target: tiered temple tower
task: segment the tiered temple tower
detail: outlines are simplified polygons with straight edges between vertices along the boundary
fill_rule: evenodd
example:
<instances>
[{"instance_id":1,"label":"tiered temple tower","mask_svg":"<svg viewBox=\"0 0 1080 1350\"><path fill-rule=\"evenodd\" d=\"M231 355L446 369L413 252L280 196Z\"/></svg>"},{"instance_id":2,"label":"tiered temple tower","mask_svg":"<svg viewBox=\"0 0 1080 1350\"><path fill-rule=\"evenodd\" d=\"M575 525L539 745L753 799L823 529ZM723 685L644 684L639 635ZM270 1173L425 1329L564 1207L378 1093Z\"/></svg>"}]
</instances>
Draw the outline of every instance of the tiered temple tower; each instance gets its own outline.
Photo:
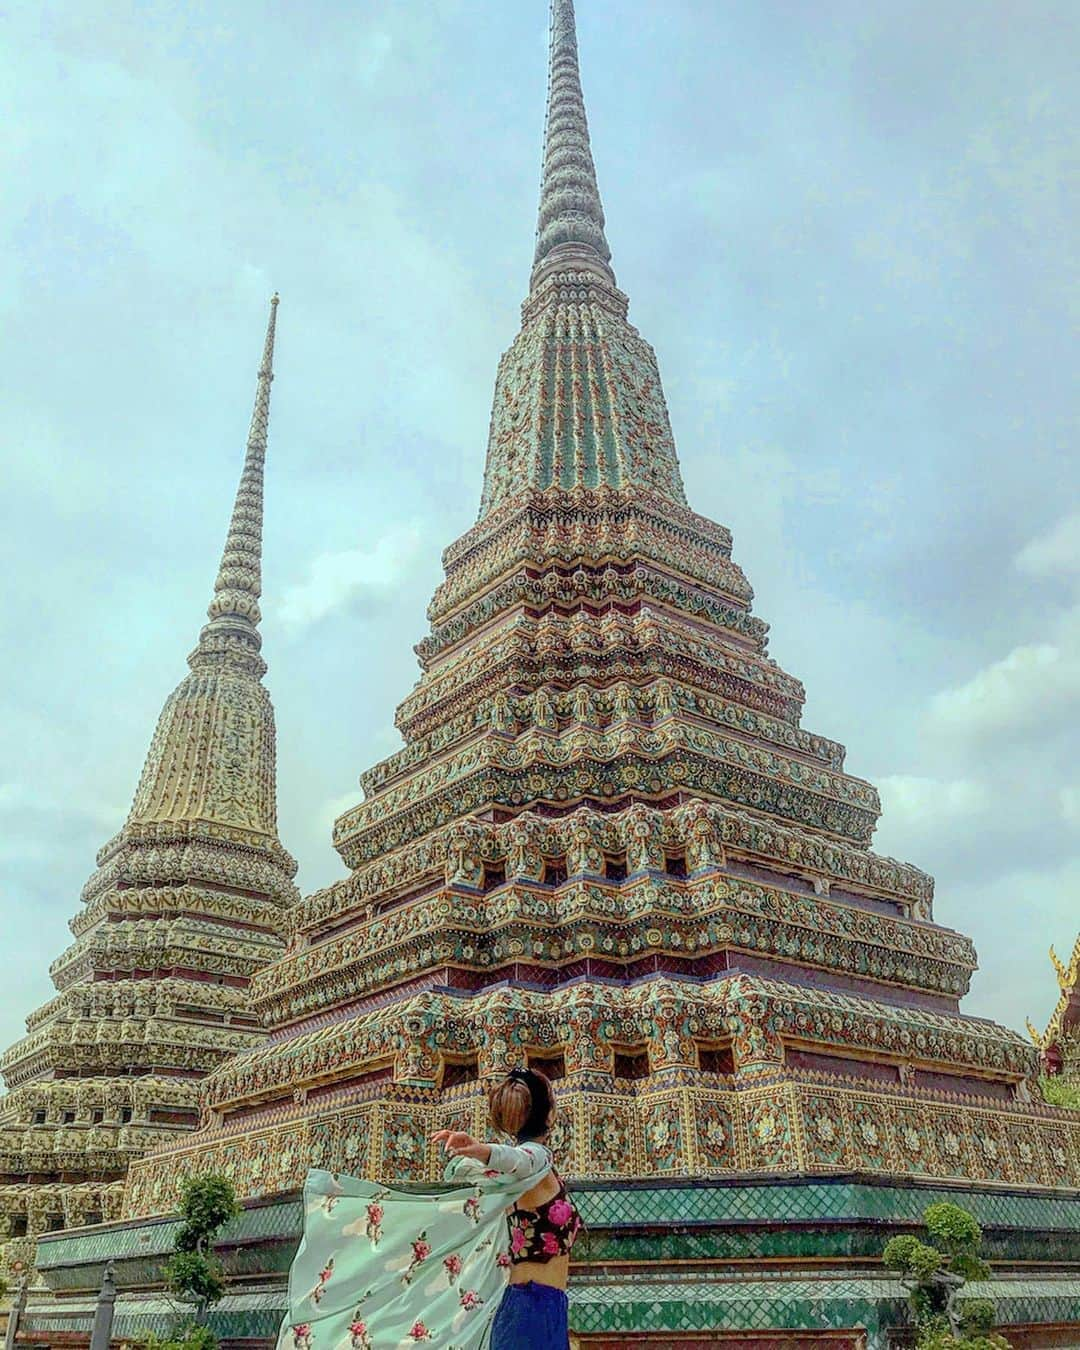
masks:
<instances>
[{"instance_id":1,"label":"tiered temple tower","mask_svg":"<svg viewBox=\"0 0 1080 1350\"><path fill-rule=\"evenodd\" d=\"M0 1211L7 1223L6 1264L26 1259L40 1233L116 1217L129 1162L197 1124L199 1079L223 1060L260 1042L265 1033L247 1003L250 977L282 953L283 912L298 897L293 881L297 866L278 840L276 817L275 729L258 634L263 492L277 298L273 299L243 470L208 616L185 677L163 707L129 815L119 834L102 848L71 927L75 941L50 967L57 995L27 1019L28 1035L5 1053L1 1067L9 1090L0 1107Z\"/></svg>"},{"instance_id":2,"label":"tiered temple tower","mask_svg":"<svg viewBox=\"0 0 1080 1350\"><path fill-rule=\"evenodd\" d=\"M289 951L252 978L252 1003L272 1029L269 1039L217 1069L204 1084L205 1128L131 1168L126 1214L168 1210L182 1171L225 1171L249 1197L296 1188L310 1164L411 1181L439 1174L428 1131L451 1120L483 1128L483 1084L526 1060L559 1078L563 1108L556 1146L569 1175L605 1179L860 1174L1050 1189L1080 1181L1078 1124L1032 1101L1037 1055L1017 1034L958 1011L976 962L969 940L932 922L932 879L869 849L880 806L873 786L844 771L844 748L800 727L803 687L767 656L765 624L751 613L751 587L731 556L731 534L688 508L653 349L631 325L611 265L581 91L572 0L554 0L547 121L537 247L520 333L499 365L479 521L443 555L446 575L430 607L431 632L417 648L423 675L397 711L405 748L362 776L366 800L337 819L333 839L350 875L291 910Z\"/></svg>"}]
</instances>

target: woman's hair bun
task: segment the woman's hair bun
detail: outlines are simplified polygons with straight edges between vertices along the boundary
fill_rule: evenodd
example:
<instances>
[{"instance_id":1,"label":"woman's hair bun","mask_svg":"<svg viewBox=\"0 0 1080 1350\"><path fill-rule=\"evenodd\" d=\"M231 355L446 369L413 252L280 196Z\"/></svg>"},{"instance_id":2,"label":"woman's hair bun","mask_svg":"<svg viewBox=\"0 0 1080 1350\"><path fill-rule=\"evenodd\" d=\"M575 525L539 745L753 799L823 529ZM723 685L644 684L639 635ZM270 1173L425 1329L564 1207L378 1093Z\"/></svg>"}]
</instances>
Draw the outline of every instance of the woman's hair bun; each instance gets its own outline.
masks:
<instances>
[{"instance_id":1,"label":"woman's hair bun","mask_svg":"<svg viewBox=\"0 0 1080 1350\"><path fill-rule=\"evenodd\" d=\"M521 1140L539 1138L546 1134L555 1105L553 1089L546 1075L531 1069L516 1069L494 1088L488 1097L491 1120L494 1127Z\"/></svg>"}]
</instances>

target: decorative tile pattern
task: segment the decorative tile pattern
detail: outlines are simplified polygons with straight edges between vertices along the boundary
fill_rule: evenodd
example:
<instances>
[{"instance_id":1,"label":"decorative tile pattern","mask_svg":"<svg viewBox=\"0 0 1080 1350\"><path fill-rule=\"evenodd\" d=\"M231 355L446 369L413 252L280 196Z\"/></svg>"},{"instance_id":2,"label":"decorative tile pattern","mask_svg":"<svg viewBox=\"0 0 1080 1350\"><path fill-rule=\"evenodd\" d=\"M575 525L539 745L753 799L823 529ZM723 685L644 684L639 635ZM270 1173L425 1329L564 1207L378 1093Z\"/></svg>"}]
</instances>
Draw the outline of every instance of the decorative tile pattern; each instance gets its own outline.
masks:
<instances>
[{"instance_id":1,"label":"decorative tile pattern","mask_svg":"<svg viewBox=\"0 0 1080 1350\"><path fill-rule=\"evenodd\" d=\"M745 1144L740 1147L735 1135L736 1117L727 1104L727 1095L700 1092L688 1102L694 1129L691 1138L693 1169L710 1175L737 1169L740 1159L747 1151Z\"/></svg>"},{"instance_id":2,"label":"decorative tile pattern","mask_svg":"<svg viewBox=\"0 0 1080 1350\"><path fill-rule=\"evenodd\" d=\"M581 1277L571 1287L571 1326L577 1334L751 1332L865 1328L872 1337L906 1322L906 1302L901 1287L887 1278L850 1277L832 1273L808 1278L777 1277L703 1280L698 1276L679 1278L654 1274L618 1279ZM993 1280L971 1288L973 1295L993 1298L1003 1324L1067 1324L1080 1320L1080 1279L1066 1277L1057 1279ZM212 1312L211 1327L221 1337L244 1337L257 1345L270 1346L285 1307L283 1285L276 1286L231 1294ZM157 1296L121 1296L117 1303L116 1330L122 1338L167 1331L173 1309ZM92 1301L56 1306L30 1304L24 1326L27 1331L88 1333L93 1313Z\"/></svg>"},{"instance_id":3,"label":"decorative tile pattern","mask_svg":"<svg viewBox=\"0 0 1080 1350\"><path fill-rule=\"evenodd\" d=\"M574 1194L586 1224L572 1284L572 1326L581 1334L754 1332L865 1328L872 1343L885 1348L886 1329L905 1323L906 1302L879 1262L888 1235L919 1225L924 1207L942 1199L964 1204L985 1227L990 1255L1010 1263L1036 1261L1039 1268L1021 1277L994 1279L984 1291L997 1300L1002 1320L1039 1326L1080 1319L1080 1278L1068 1268L1080 1260L1080 1197L874 1184L837 1178L756 1184L732 1179L725 1182L579 1183ZM301 1205L295 1199L249 1208L229 1227L221 1252L233 1292L213 1321L219 1335L247 1336L261 1349L269 1346L284 1303L284 1279L301 1231ZM75 1293L96 1291L106 1258L116 1259L123 1335L163 1328L159 1298L135 1292L159 1279L175 1225L146 1220L79 1236L52 1235L42 1243L43 1268L52 1289ZM86 1330L93 1305L89 1296L81 1302L36 1303L31 1326ZM611 1276L606 1271L623 1263L630 1273ZM762 1262L778 1262L775 1273L762 1274ZM254 1276L260 1279L257 1293L243 1283Z\"/></svg>"},{"instance_id":4,"label":"decorative tile pattern","mask_svg":"<svg viewBox=\"0 0 1080 1350\"><path fill-rule=\"evenodd\" d=\"M943 1176L996 1186L1024 1183L1051 1190L1060 1176L1051 1158L1055 1147L1070 1166L1080 1125L1068 1132L1051 1119L972 1108L963 1111L881 1092L875 1099L844 1089L791 1082L728 1093L696 1091L691 1080L674 1087L642 1083L628 1096L593 1090L585 1078L561 1120L558 1139L561 1170L582 1179L625 1176L629 1161L638 1175L817 1174L850 1171L916 1178ZM250 1195L272 1194L299 1187L314 1155L331 1170L376 1172L389 1179L438 1181L442 1165L425 1136L468 1113L474 1129L480 1127L481 1097L468 1104L462 1097L449 1109L419 1092L410 1105L388 1110L376 1103L253 1133L227 1137L135 1164L128 1184L127 1207L130 1215L159 1213L172 1207L183 1169L231 1170ZM380 1157L371 1158L372 1141L378 1141ZM998 1150L996 1161L989 1158L988 1146ZM1032 1153L1024 1163L1022 1145Z\"/></svg>"},{"instance_id":5,"label":"decorative tile pattern","mask_svg":"<svg viewBox=\"0 0 1080 1350\"><path fill-rule=\"evenodd\" d=\"M870 1232L880 1251L882 1225L918 1226L927 1205L945 1200L968 1208L1003 1253L1018 1253L1018 1243L1055 1241L1053 1234L1080 1242L1080 1194L1070 1198L1017 1193L866 1184L839 1179L755 1184L740 1180L653 1183L576 1183L575 1197L590 1232L650 1231L673 1227L709 1230L738 1227L748 1242L747 1229L775 1231L802 1225L811 1228L816 1242L825 1231ZM155 1257L170 1252L177 1227L176 1221L142 1220L105 1227L77 1235L51 1234L41 1241L38 1266L49 1278L56 1271L113 1260L120 1262ZM222 1245L228 1251L241 1244L298 1241L303 1220L299 1198L249 1207L223 1231Z\"/></svg>"},{"instance_id":6,"label":"decorative tile pattern","mask_svg":"<svg viewBox=\"0 0 1080 1350\"><path fill-rule=\"evenodd\" d=\"M643 1149L653 1160L657 1174L677 1173L685 1155L682 1102L678 1093L653 1099L642 1112Z\"/></svg>"},{"instance_id":7,"label":"decorative tile pattern","mask_svg":"<svg viewBox=\"0 0 1080 1350\"><path fill-rule=\"evenodd\" d=\"M179 1220L152 1219L98 1227L79 1234L49 1234L39 1243L37 1266L40 1271L47 1272L88 1262L103 1264L109 1260L119 1261L160 1255L171 1252L180 1226ZM281 1237L298 1237L302 1227L302 1207L298 1198L265 1204L245 1206L240 1215L224 1228L220 1241L227 1246Z\"/></svg>"}]
</instances>

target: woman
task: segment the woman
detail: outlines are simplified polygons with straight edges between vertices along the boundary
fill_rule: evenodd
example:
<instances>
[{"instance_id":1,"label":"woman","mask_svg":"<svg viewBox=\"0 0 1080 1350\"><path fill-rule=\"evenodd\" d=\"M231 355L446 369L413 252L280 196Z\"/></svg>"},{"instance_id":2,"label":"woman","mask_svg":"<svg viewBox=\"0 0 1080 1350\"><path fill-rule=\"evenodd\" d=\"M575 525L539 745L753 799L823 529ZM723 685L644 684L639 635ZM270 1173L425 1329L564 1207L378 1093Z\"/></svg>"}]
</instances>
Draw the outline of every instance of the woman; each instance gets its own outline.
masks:
<instances>
[{"instance_id":1,"label":"woman","mask_svg":"<svg viewBox=\"0 0 1080 1350\"><path fill-rule=\"evenodd\" d=\"M279 1350L405 1350L424 1343L432 1350L531 1350L560 1350L568 1345L566 1287L570 1249L582 1224L554 1173L545 1140L555 1111L550 1081L536 1071L516 1070L489 1095L492 1126L516 1138L516 1145L489 1145L460 1132L442 1131L433 1136L451 1158L446 1171L452 1188L400 1190L322 1171L310 1171L304 1189L305 1231L289 1276L289 1310L278 1340Z\"/></svg>"},{"instance_id":2,"label":"woman","mask_svg":"<svg viewBox=\"0 0 1080 1350\"><path fill-rule=\"evenodd\" d=\"M501 1174L535 1180L508 1211L510 1277L491 1329L491 1350L561 1350L569 1344L567 1288L570 1254L582 1223L562 1181L553 1170L545 1142L554 1119L555 1103L551 1082L541 1072L515 1069L488 1099L492 1127L517 1139L517 1147L485 1144L459 1132L440 1131L432 1138L442 1142L449 1157L470 1159Z\"/></svg>"}]
</instances>

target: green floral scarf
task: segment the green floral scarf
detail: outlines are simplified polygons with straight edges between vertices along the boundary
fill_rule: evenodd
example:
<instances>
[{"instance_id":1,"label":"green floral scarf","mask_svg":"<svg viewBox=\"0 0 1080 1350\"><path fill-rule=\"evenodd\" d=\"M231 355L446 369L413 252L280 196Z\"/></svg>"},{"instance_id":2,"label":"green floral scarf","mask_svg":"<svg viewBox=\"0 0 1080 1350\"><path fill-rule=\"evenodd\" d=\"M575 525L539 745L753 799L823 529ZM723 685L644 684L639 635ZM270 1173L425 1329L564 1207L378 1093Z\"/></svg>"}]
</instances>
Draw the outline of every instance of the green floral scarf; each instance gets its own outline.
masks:
<instances>
[{"instance_id":1,"label":"green floral scarf","mask_svg":"<svg viewBox=\"0 0 1080 1350\"><path fill-rule=\"evenodd\" d=\"M507 1208L551 1170L550 1153L538 1143L513 1150L535 1154L528 1176L509 1176L464 1158L455 1159L446 1170L448 1185L405 1191L319 1170L309 1171L304 1190L305 1232L289 1276L288 1313L277 1342L278 1350L409 1350L426 1345L432 1350L482 1350L506 1283L509 1266Z\"/></svg>"}]
</instances>

